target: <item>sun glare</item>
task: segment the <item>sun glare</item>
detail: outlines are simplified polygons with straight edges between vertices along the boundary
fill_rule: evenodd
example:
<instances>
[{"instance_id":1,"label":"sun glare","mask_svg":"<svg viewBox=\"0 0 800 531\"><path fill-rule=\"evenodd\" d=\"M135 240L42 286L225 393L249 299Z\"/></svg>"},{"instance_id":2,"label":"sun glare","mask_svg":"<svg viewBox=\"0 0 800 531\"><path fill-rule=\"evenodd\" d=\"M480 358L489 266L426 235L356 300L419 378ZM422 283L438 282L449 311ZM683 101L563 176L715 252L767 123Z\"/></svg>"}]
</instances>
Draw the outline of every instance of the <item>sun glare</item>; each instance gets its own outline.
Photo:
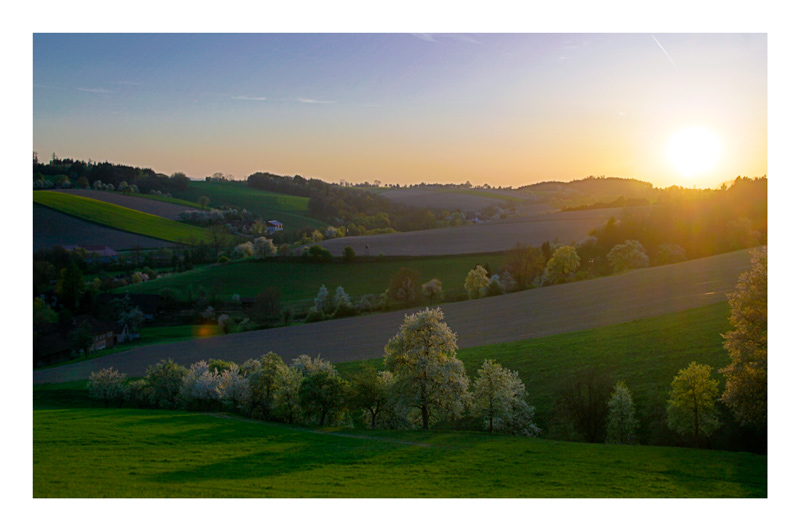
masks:
<instances>
[{"instance_id":1,"label":"sun glare","mask_svg":"<svg viewBox=\"0 0 800 531\"><path fill-rule=\"evenodd\" d=\"M669 159L685 177L689 178L714 167L718 160L721 149L721 143L718 137L706 128L696 126L676 132L671 139L667 149L667 154Z\"/></svg>"}]
</instances>

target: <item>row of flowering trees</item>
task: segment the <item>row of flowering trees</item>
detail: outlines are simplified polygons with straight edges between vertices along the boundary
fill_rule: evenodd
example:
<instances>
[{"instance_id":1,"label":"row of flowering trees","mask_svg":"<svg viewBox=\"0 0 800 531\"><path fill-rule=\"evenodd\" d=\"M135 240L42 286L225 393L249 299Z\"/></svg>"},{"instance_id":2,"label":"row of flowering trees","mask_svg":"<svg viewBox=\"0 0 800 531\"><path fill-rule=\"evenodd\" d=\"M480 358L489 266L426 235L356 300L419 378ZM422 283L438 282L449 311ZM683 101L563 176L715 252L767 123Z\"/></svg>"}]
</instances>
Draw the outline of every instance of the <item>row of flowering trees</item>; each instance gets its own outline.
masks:
<instances>
[{"instance_id":1,"label":"row of flowering trees","mask_svg":"<svg viewBox=\"0 0 800 531\"><path fill-rule=\"evenodd\" d=\"M273 352L239 365L217 360L199 361L186 368L168 359L149 367L145 378L129 380L111 367L92 374L89 386L91 394L109 404L114 402L141 407L178 408L200 411L222 410L270 421L323 425L348 425L359 419L374 428L427 428L436 423L470 417L482 419L484 427L489 431L534 436L540 431L534 422L534 408L526 402L527 392L517 373L509 370L492 360L485 360L475 379L471 381L457 355L456 336L444 321L441 308L424 310L406 317L398 333L385 346L384 371L368 365L345 380L329 361L302 355L287 364Z\"/></svg>"}]
</instances>

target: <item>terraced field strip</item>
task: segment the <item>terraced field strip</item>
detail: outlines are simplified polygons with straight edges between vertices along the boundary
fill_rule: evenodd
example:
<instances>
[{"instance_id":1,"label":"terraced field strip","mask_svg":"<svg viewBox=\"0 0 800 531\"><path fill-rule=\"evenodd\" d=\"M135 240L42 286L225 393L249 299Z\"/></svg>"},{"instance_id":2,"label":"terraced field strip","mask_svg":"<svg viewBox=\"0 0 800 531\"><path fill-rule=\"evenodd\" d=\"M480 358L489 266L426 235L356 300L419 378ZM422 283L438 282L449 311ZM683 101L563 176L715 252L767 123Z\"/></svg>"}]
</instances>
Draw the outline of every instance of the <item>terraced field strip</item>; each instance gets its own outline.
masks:
<instances>
[{"instance_id":1,"label":"terraced field strip","mask_svg":"<svg viewBox=\"0 0 800 531\"><path fill-rule=\"evenodd\" d=\"M146 249L174 246L173 243L165 240L153 238L100 225L74 217L59 211L34 203L33 208L33 251L58 246L76 245L80 246L97 245L107 246L118 251L137 248Z\"/></svg>"},{"instance_id":2,"label":"terraced field strip","mask_svg":"<svg viewBox=\"0 0 800 531\"><path fill-rule=\"evenodd\" d=\"M734 289L739 275L750 267L750 252L741 251L671 265L637 270L620 275L526 291L500 296L442 305L446 322L457 333L459 346L463 348L504 343L580 330L585 330L685 310L726 300L726 294ZM131 376L144 375L146 367L169 357L185 366L202 359L222 358L240 363L272 350L288 361L301 354L318 355L333 362L381 358L386 342L396 334L408 310L223 336L185 342L148 346L67 366L34 371L34 383L60 382L87 379L92 372L111 366Z\"/></svg>"},{"instance_id":3,"label":"terraced field strip","mask_svg":"<svg viewBox=\"0 0 800 531\"><path fill-rule=\"evenodd\" d=\"M154 195L136 194L125 194L117 192L77 189L58 190L57 193L73 195L94 199L119 206L174 220L178 219L179 214L187 210L198 210L202 209L198 204L172 198L163 198Z\"/></svg>"},{"instance_id":4,"label":"terraced field strip","mask_svg":"<svg viewBox=\"0 0 800 531\"><path fill-rule=\"evenodd\" d=\"M87 221L120 230L173 242L191 240L204 240L207 236L206 230L147 213L94 199L56 192L46 191L34 191L33 196L34 202Z\"/></svg>"}]
</instances>

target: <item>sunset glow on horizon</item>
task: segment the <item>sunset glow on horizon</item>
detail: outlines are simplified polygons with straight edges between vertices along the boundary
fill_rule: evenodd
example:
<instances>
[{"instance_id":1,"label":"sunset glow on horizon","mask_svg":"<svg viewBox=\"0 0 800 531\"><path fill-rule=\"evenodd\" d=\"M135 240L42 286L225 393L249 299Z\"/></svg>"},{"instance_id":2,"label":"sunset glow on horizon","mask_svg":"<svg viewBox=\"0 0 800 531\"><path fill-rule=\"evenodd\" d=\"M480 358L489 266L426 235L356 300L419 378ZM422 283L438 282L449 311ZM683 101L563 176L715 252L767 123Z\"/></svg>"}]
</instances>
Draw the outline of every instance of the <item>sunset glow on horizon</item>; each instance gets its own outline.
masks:
<instances>
[{"instance_id":1,"label":"sunset glow on horizon","mask_svg":"<svg viewBox=\"0 0 800 531\"><path fill-rule=\"evenodd\" d=\"M715 187L740 175L754 177L767 174L767 38L765 34L628 34L33 34L33 147L42 161L56 156L148 167L165 174L181 171L196 179L220 172L242 179L257 171L319 178L328 182L437 183L470 183L517 187L542 181L566 181L596 175L641 179L657 186Z\"/></svg>"}]
</instances>

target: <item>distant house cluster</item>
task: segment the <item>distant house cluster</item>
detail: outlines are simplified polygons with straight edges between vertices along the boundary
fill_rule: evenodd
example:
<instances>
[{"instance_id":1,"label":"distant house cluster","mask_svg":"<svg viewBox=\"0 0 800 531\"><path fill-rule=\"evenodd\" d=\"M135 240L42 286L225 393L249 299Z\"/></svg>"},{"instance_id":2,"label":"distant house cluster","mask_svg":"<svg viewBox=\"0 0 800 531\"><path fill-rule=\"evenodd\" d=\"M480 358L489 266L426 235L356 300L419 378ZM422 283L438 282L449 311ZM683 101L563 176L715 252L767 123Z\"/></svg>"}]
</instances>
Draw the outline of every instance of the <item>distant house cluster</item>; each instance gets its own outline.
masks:
<instances>
[{"instance_id":1,"label":"distant house cluster","mask_svg":"<svg viewBox=\"0 0 800 531\"><path fill-rule=\"evenodd\" d=\"M87 327L91 332L93 340L90 350L97 351L113 347L118 344L125 343L140 337L139 331L130 330L126 324L104 319L99 319L90 315L79 315L64 323L44 324L39 331L38 337L34 340L35 359L51 362L63 359L68 359L74 352L74 348L71 338L71 334L80 327ZM127 296L132 307L138 307L142 312L146 320L152 320L156 317L161 297L157 295L141 294L100 294L97 301L101 305L107 305L115 299L121 299ZM57 306L57 296L51 291L40 296L46 304Z\"/></svg>"},{"instance_id":2,"label":"distant house cluster","mask_svg":"<svg viewBox=\"0 0 800 531\"><path fill-rule=\"evenodd\" d=\"M74 251L78 249L83 249L87 252L86 260L91 263L104 263L117 262L119 259L119 254L114 250L104 245L69 245L62 247L68 251Z\"/></svg>"}]
</instances>

